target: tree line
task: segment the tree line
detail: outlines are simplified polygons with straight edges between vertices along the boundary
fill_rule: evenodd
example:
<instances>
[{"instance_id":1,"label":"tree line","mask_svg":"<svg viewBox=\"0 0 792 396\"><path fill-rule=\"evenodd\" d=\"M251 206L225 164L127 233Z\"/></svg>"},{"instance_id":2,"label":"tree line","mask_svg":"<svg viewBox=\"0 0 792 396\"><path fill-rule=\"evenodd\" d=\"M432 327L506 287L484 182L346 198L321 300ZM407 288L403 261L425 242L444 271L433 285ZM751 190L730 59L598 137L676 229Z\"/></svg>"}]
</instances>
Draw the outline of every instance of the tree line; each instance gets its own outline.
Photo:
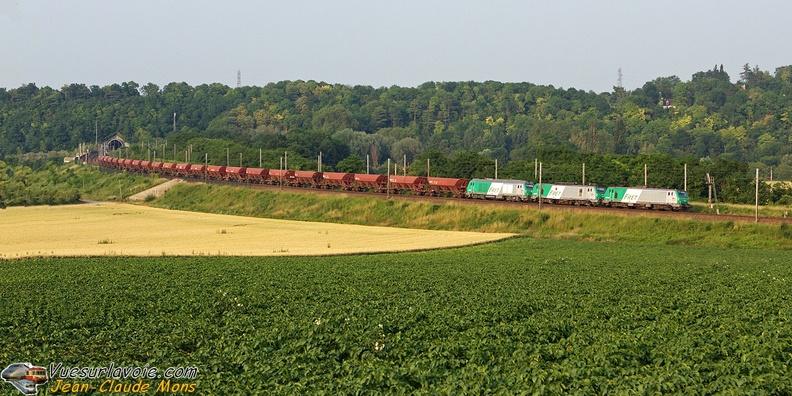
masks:
<instances>
[{"instance_id":1,"label":"tree line","mask_svg":"<svg viewBox=\"0 0 792 396\"><path fill-rule=\"evenodd\" d=\"M289 163L310 168L321 150L326 169L359 169L367 156L372 167L379 170L389 157L400 164L405 156L418 167L426 156L443 157L463 169L477 162L481 173L497 161L507 176L512 169L533 169L534 160L549 152L577 153L579 162L602 157L605 164L628 161L621 155L669 158L703 170L713 164L741 164L729 168L747 175L723 176L734 180L750 178L751 168L760 167L765 179L772 167L775 180L792 178L792 120L792 66L778 67L773 73L746 64L736 83L718 66L695 74L686 82L675 76L657 78L632 91L617 87L611 92L598 93L525 83L475 82L428 82L416 87L388 87L352 86L312 81L284 81L260 87L233 88L220 84L191 85L173 82L163 87L128 82L101 87L72 84L56 89L29 84L13 89L0 89L0 153L9 163L20 153L73 149L81 142L101 141L118 134L133 145L166 152L177 158L192 144L194 153L203 152L221 162L230 146L243 155L243 160L257 165L260 149L271 166L276 166L281 153L289 151Z\"/></svg>"}]
</instances>

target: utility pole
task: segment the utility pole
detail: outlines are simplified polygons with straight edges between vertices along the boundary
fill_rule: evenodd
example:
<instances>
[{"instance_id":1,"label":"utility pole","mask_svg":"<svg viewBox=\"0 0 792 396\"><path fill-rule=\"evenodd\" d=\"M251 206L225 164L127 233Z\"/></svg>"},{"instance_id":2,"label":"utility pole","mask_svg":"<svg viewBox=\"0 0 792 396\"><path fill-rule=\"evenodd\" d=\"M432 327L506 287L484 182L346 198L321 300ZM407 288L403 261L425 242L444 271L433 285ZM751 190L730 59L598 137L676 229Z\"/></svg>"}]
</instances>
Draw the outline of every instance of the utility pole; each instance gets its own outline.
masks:
<instances>
[{"instance_id":1,"label":"utility pole","mask_svg":"<svg viewBox=\"0 0 792 396\"><path fill-rule=\"evenodd\" d=\"M498 179L498 159L495 159L495 179Z\"/></svg>"},{"instance_id":2,"label":"utility pole","mask_svg":"<svg viewBox=\"0 0 792 396\"><path fill-rule=\"evenodd\" d=\"M758 223L759 197L759 168L756 168L755 189L755 196L756 200L755 209L755 222Z\"/></svg>"},{"instance_id":3,"label":"utility pole","mask_svg":"<svg viewBox=\"0 0 792 396\"><path fill-rule=\"evenodd\" d=\"M404 158L403 162L404 166L403 167L403 176L407 177L406 176L406 167L407 169L406 162L406 154L404 154Z\"/></svg>"},{"instance_id":4,"label":"utility pole","mask_svg":"<svg viewBox=\"0 0 792 396\"><path fill-rule=\"evenodd\" d=\"M431 159L427 158L427 180L430 176L430 160Z\"/></svg>"},{"instance_id":5,"label":"utility pole","mask_svg":"<svg viewBox=\"0 0 792 396\"><path fill-rule=\"evenodd\" d=\"M263 167L262 166L262 150L260 147L259 164L259 168Z\"/></svg>"},{"instance_id":6,"label":"utility pole","mask_svg":"<svg viewBox=\"0 0 792 396\"><path fill-rule=\"evenodd\" d=\"M712 178L709 173L706 174L706 178L705 180L708 186L708 199L709 213L711 213L713 208L712 203L713 182Z\"/></svg>"},{"instance_id":7,"label":"utility pole","mask_svg":"<svg viewBox=\"0 0 792 396\"><path fill-rule=\"evenodd\" d=\"M368 153L366 156L366 174L369 174L370 166L370 156Z\"/></svg>"},{"instance_id":8,"label":"utility pole","mask_svg":"<svg viewBox=\"0 0 792 396\"><path fill-rule=\"evenodd\" d=\"M387 190L386 195L388 199L390 196L390 158L388 158L387 171Z\"/></svg>"},{"instance_id":9,"label":"utility pole","mask_svg":"<svg viewBox=\"0 0 792 396\"><path fill-rule=\"evenodd\" d=\"M586 170L585 169L585 163L582 163L582 184L584 185L586 184L585 179Z\"/></svg>"},{"instance_id":10,"label":"utility pole","mask_svg":"<svg viewBox=\"0 0 792 396\"><path fill-rule=\"evenodd\" d=\"M539 190L538 189L539 195L538 199L539 201L539 209L541 212L542 200L542 189L543 191L542 184L542 163L538 163L538 167Z\"/></svg>"},{"instance_id":11,"label":"utility pole","mask_svg":"<svg viewBox=\"0 0 792 396\"><path fill-rule=\"evenodd\" d=\"M176 112L174 112L173 117L173 133L177 132L176 131Z\"/></svg>"},{"instance_id":12,"label":"utility pole","mask_svg":"<svg viewBox=\"0 0 792 396\"><path fill-rule=\"evenodd\" d=\"M645 182L644 187L648 187L648 169L647 164L645 164L644 171Z\"/></svg>"},{"instance_id":13,"label":"utility pole","mask_svg":"<svg viewBox=\"0 0 792 396\"><path fill-rule=\"evenodd\" d=\"M684 191L687 191L687 165L685 162L684 167Z\"/></svg>"},{"instance_id":14,"label":"utility pole","mask_svg":"<svg viewBox=\"0 0 792 396\"><path fill-rule=\"evenodd\" d=\"M535 165L534 180L537 180L538 172L538 159L535 159Z\"/></svg>"}]
</instances>

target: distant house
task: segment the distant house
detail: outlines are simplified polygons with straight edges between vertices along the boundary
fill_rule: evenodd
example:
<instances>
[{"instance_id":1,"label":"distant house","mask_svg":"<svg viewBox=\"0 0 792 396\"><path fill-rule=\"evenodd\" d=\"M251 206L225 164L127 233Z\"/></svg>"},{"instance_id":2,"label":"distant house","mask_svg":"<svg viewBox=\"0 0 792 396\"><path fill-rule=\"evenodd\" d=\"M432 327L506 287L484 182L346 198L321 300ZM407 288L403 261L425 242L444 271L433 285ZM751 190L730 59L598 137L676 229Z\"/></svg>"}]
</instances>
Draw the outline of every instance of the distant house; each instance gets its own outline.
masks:
<instances>
[{"instance_id":1,"label":"distant house","mask_svg":"<svg viewBox=\"0 0 792 396\"><path fill-rule=\"evenodd\" d=\"M664 109L672 108L676 108L677 107L673 105L673 103L672 99L664 98L661 100L661 104Z\"/></svg>"}]
</instances>

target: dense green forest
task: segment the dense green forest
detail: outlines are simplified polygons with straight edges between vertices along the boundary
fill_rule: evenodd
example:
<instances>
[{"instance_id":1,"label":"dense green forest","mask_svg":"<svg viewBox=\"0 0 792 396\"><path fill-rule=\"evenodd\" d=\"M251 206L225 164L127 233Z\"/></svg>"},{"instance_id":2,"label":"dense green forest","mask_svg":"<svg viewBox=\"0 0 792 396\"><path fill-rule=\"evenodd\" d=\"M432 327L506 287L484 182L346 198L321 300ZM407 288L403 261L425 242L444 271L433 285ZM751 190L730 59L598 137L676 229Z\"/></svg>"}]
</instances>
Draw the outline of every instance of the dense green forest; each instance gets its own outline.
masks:
<instances>
[{"instance_id":1,"label":"dense green forest","mask_svg":"<svg viewBox=\"0 0 792 396\"><path fill-rule=\"evenodd\" d=\"M590 181L606 184L613 181L643 184L642 163L662 161L651 169L677 175L665 185L681 185L683 163L695 169L694 196L702 192L703 172L715 172L722 179L750 183L752 168L759 167L766 180L772 167L775 180L792 178L792 120L792 66L778 67L773 73L746 64L735 84L721 66L694 74L688 82L674 76L657 78L632 91L615 87L613 92L599 93L522 83L476 82L428 82L414 88L353 86L312 81L284 81L260 87L231 88L221 84L191 86L183 82L162 86L129 82L101 87L72 84L56 89L29 84L15 89L0 89L0 155L11 164L18 154L76 148L79 143L105 140L119 133L138 155L151 156L154 151L184 160L186 146L193 145L192 162L201 162L207 154L211 162L225 164L227 149L232 163L238 162L240 153L245 165L258 165L260 149L266 166L277 166L281 154L288 150L290 167L313 168L321 150L325 169L358 171L364 168L367 154L375 170L391 158L401 163L406 154L412 173L422 173L426 158L433 158L432 174L448 173L452 176L491 176L496 158L505 175L533 179L534 159L546 162L549 180L575 176L580 163L588 161L593 176L599 168L603 178L619 169L629 175ZM750 184L732 187L750 191Z\"/></svg>"}]
</instances>

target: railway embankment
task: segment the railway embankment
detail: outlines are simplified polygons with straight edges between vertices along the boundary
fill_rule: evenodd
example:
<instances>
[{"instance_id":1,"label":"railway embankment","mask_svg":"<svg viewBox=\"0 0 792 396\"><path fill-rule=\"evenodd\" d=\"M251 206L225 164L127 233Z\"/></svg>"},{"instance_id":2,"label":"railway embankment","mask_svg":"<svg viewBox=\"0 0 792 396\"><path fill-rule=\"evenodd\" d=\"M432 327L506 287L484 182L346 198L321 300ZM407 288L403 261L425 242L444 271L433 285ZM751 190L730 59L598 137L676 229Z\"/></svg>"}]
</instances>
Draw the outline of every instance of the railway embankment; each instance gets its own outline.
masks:
<instances>
[{"instance_id":1,"label":"railway embankment","mask_svg":"<svg viewBox=\"0 0 792 396\"><path fill-rule=\"evenodd\" d=\"M436 202L378 198L338 192L333 194L316 194L287 191L263 190L206 184L180 183L172 188L171 192L151 202L153 206L170 209L282 219L424 229L516 233L532 237L591 241L675 245L708 246L735 248L792 249L792 225L787 223L773 224L727 221L698 220L689 218L652 216L656 212L630 210L605 212L581 210L538 210L535 205L478 205L450 200L440 200Z\"/></svg>"}]
</instances>

